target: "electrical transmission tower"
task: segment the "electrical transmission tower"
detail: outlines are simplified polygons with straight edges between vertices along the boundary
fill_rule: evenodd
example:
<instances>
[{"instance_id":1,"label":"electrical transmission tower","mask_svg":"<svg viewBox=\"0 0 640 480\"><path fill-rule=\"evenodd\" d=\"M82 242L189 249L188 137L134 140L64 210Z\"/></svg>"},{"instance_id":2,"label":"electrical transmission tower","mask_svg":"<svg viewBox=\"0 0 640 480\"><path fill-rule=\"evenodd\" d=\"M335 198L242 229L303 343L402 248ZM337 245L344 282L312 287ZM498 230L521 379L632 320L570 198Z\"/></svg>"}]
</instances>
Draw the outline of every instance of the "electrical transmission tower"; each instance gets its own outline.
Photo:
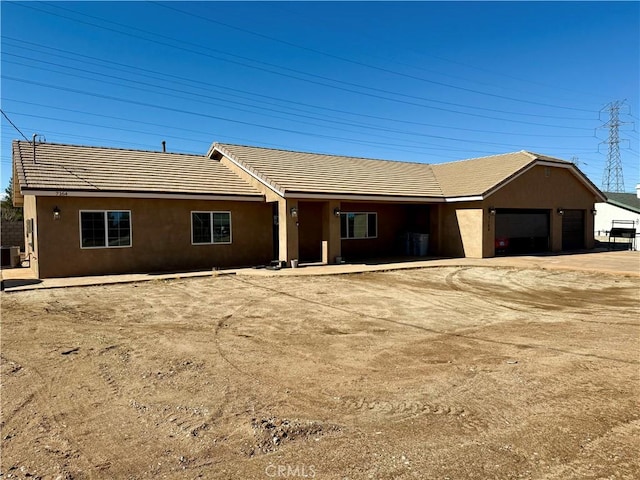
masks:
<instances>
[{"instance_id":1,"label":"electrical transmission tower","mask_svg":"<svg viewBox=\"0 0 640 480\"><path fill-rule=\"evenodd\" d=\"M623 172L619 146L620 142L619 133L619 127L627 122L621 122L619 118L620 110L626 101L615 101L608 104L600 111L600 114L606 110L609 115L609 120L599 128L608 128L609 132L608 139L600 143L608 145L608 151L601 189L605 192L624 192L624 185Z\"/></svg>"}]
</instances>

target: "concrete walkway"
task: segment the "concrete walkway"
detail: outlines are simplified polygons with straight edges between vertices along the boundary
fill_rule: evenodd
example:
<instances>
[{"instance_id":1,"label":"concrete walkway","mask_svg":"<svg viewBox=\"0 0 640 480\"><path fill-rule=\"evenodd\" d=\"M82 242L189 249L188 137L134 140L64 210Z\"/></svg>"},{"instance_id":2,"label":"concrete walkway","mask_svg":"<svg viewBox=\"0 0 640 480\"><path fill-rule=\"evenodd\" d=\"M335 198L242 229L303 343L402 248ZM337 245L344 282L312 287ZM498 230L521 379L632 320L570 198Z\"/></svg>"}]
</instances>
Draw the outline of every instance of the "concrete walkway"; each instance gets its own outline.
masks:
<instances>
[{"instance_id":1,"label":"concrete walkway","mask_svg":"<svg viewBox=\"0 0 640 480\"><path fill-rule=\"evenodd\" d=\"M277 270L250 268L209 271L184 272L155 274L131 274L57 278L40 280L35 278L29 269L23 268L1 270L3 289L6 293L46 288L56 288L127 283L146 281L229 275L260 276L295 276L349 274L369 272L407 269L464 266L494 267L527 269L568 270L635 276L640 276L640 251L594 251L594 252L569 254L501 257L480 259L462 258L445 259L431 258L410 261L371 263L353 263L337 265L304 265L300 267Z\"/></svg>"}]
</instances>

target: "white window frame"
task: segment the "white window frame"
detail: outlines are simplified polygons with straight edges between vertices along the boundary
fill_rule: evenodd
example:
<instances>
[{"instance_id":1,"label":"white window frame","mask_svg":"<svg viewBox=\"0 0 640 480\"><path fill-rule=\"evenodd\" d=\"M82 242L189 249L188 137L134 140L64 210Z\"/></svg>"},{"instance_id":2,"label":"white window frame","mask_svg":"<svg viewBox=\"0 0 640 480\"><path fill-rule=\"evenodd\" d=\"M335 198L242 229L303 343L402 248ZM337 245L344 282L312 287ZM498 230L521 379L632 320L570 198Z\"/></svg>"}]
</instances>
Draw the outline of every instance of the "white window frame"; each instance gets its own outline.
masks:
<instances>
[{"instance_id":1,"label":"white window frame","mask_svg":"<svg viewBox=\"0 0 640 480\"><path fill-rule=\"evenodd\" d=\"M218 245L228 245L232 244L233 240L233 233L232 218L231 211L207 211L198 210L190 212L191 234L191 246ZM194 243L194 234L193 215L194 213L205 214L209 214L210 223L211 227L211 231L210 242L202 242ZM228 242L214 242L213 214L228 214L229 218L229 229L230 229Z\"/></svg>"},{"instance_id":2,"label":"white window frame","mask_svg":"<svg viewBox=\"0 0 640 480\"><path fill-rule=\"evenodd\" d=\"M369 231L369 224L368 226L369 219L369 215L375 215L376 221L375 236L355 237L349 237L348 234L349 234L348 230L349 226L347 220L346 226L347 224L347 236L342 238L342 231L341 234L341 240L362 240L373 239L378 238L378 216L377 212L342 212L339 214L347 216L350 214L359 214L366 215L367 222L366 229L367 235ZM341 222L342 224L342 217Z\"/></svg>"},{"instance_id":3,"label":"white window frame","mask_svg":"<svg viewBox=\"0 0 640 480\"><path fill-rule=\"evenodd\" d=\"M115 209L108 210L98 209L94 209L88 210L79 210L79 233L80 249L103 249L108 248L112 249L117 248L131 248L133 243L132 220L131 210ZM103 213L105 228L105 246L100 246L86 247L82 245L82 213ZM125 212L129 214L129 245L124 245L110 246L108 240L108 212Z\"/></svg>"}]
</instances>

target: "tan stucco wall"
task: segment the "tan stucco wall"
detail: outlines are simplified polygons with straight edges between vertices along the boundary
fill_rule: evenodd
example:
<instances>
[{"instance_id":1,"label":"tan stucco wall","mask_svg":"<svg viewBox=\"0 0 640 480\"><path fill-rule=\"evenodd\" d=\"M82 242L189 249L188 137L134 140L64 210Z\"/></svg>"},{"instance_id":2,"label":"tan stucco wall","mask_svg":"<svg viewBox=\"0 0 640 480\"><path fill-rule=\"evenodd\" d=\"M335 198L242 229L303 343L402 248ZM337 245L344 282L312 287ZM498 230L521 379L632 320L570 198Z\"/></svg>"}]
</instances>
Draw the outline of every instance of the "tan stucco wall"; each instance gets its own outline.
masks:
<instances>
[{"instance_id":1,"label":"tan stucco wall","mask_svg":"<svg viewBox=\"0 0 640 480\"><path fill-rule=\"evenodd\" d=\"M478 212L482 213L480 209L480 202L463 202L459 203L440 204L436 207L438 222L438 245L437 254L450 257L478 256L478 249L481 249L484 233L484 220ZM468 253L465 249L469 249Z\"/></svg>"},{"instance_id":2,"label":"tan stucco wall","mask_svg":"<svg viewBox=\"0 0 640 480\"><path fill-rule=\"evenodd\" d=\"M264 194L266 202L277 202L278 206L278 238L279 260L286 262L288 265L292 259L299 260L298 237L298 232L297 219L291 216L291 208L298 208L298 200L294 199L286 199L281 196L241 168L236 164L222 155L217 161L228 168L245 181L253 186L260 192Z\"/></svg>"},{"instance_id":3,"label":"tan stucco wall","mask_svg":"<svg viewBox=\"0 0 640 480\"><path fill-rule=\"evenodd\" d=\"M562 250L562 216L557 214L557 208L585 210L585 248L593 248L594 244L593 225L594 218L591 212L597 200L593 192L586 188L568 169L552 167L536 166L488 197L483 203L485 214L488 207L503 208L519 208L546 209L551 210L550 221L551 251L557 252ZM484 252L492 251L495 234L493 230L485 239Z\"/></svg>"},{"instance_id":4,"label":"tan stucco wall","mask_svg":"<svg viewBox=\"0 0 640 480\"><path fill-rule=\"evenodd\" d=\"M288 263L292 260L299 260L299 246L298 223L298 217L292 216L292 209L299 210L298 201L294 199L281 199L278 201L279 251L279 260L284 261Z\"/></svg>"},{"instance_id":5,"label":"tan stucco wall","mask_svg":"<svg viewBox=\"0 0 640 480\"><path fill-rule=\"evenodd\" d=\"M459 257L490 257L495 255L495 218L488 213L489 207L517 209L542 209L550 211L550 224L551 250L557 252L562 250L562 216L557 214L557 208L585 210L585 248L594 248L593 229L593 215L591 214L596 198L568 169L552 167L536 166L489 196L483 201L440 204L437 209L439 231L437 236L439 253L444 256Z\"/></svg>"},{"instance_id":6,"label":"tan stucco wall","mask_svg":"<svg viewBox=\"0 0 640 480\"><path fill-rule=\"evenodd\" d=\"M218 161L248 183L257 189L260 193L264 194L267 202L272 202L281 200L283 198L268 187L227 158L223 156L218 160L211 160L214 161Z\"/></svg>"},{"instance_id":7,"label":"tan stucco wall","mask_svg":"<svg viewBox=\"0 0 640 480\"><path fill-rule=\"evenodd\" d=\"M28 259L30 268L35 276L39 278L39 274L38 231L38 223L36 205L36 197L32 195L27 195L23 197L23 208L25 243L25 250L26 258ZM33 220L33 229L32 233L28 233L29 220Z\"/></svg>"},{"instance_id":8,"label":"tan stucco wall","mask_svg":"<svg viewBox=\"0 0 640 480\"><path fill-rule=\"evenodd\" d=\"M456 217L457 221L465 257L474 258L483 258L483 212L482 208L458 208L456 211Z\"/></svg>"},{"instance_id":9,"label":"tan stucco wall","mask_svg":"<svg viewBox=\"0 0 640 480\"><path fill-rule=\"evenodd\" d=\"M489 257L495 255L495 218L489 215L488 207L501 208L545 209L551 211L550 220L551 251L562 250L562 217L556 214L557 208L585 210L585 246L590 249L594 246L592 209L596 199L594 193L587 189L568 169L552 167L536 166L491 195L483 201L436 204L420 207L430 209L425 229L430 233L429 254L456 257ZM331 262L340 255L346 258L371 257L398 254L398 234L406 231L410 207L406 205L379 203L354 203L334 201L323 202L323 213L317 221L322 222L323 250L323 260ZM298 258L307 248L314 248L309 242L317 242L317 229L312 228L301 236L296 223L300 220L290 217L291 207L299 208L297 199L284 199L223 156L220 161L263 193L268 201L277 201L280 219L279 234L279 259L287 261ZM330 214L337 207L344 211L378 211L378 239L339 240L339 220Z\"/></svg>"},{"instance_id":10,"label":"tan stucco wall","mask_svg":"<svg viewBox=\"0 0 640 480\"><path fill-rule=\"evenodd\" d=\"M140 199L114 198L38 197L37 206L38 226L39 278L113 273L144 272L216 268L265 264L272 259L272 214L271 205L261 202ZM87 249L80 249L79 210L131 210L132 247ZM191 245L191 214L192 210L211 211L231 211L232 244ZM61 218L54 221L52 212L56 205L61 211Z\"/></svg>"},{"instance_id":11,"label":"tan stucco wall","mask_svg":"<svg viewBox=\"0 0 640 480\"><path fill-rule=\"evenodd\" d=\"M341 206L340 202L336 200L331 200L323 203L322 224L322 262L326 264L332 264L336 262L337 258L342 256L340 233L340 217L335 215L335 209L340 210Z\"/></svg>"}]
</instances>

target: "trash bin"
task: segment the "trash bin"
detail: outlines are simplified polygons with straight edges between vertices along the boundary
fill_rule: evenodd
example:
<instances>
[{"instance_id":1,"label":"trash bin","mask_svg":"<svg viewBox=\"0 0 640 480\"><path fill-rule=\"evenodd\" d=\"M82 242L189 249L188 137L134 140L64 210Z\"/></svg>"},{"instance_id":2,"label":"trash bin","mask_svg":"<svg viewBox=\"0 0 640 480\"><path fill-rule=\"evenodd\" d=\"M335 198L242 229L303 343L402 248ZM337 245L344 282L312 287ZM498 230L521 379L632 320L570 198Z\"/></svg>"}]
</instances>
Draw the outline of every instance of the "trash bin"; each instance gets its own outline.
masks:
<instances>
[{"instance_id":1,"label":"trash bin","mask_svg":"<svg viewBox=\"0 0 640 480\"><path fill-rule=\"evenodd\" d=\"M413 234L409 232L402 234L402 238L401 240L403 248L403 252L405 256L409 256L413 255Z\"/></svg>"},{"instance_id":2,"label":"trash bin","mask_svg":"<svg viewBox=\"0 0 640 480\"><path fill-rule=\"evenodd\" d=\"M298 268L298 259L292 259L291 262L291 268Z\"/></svg>"},{"instance_id":3,"label":"trash bin","mask_svg":"<svg viewBox=\"0 0 640 480\"><path fill-rule=\"evenodd\" d=\"M427 256L428 252L429 234L414 234L414 254L417 256Z\"/></svg>"}]
</instances>

